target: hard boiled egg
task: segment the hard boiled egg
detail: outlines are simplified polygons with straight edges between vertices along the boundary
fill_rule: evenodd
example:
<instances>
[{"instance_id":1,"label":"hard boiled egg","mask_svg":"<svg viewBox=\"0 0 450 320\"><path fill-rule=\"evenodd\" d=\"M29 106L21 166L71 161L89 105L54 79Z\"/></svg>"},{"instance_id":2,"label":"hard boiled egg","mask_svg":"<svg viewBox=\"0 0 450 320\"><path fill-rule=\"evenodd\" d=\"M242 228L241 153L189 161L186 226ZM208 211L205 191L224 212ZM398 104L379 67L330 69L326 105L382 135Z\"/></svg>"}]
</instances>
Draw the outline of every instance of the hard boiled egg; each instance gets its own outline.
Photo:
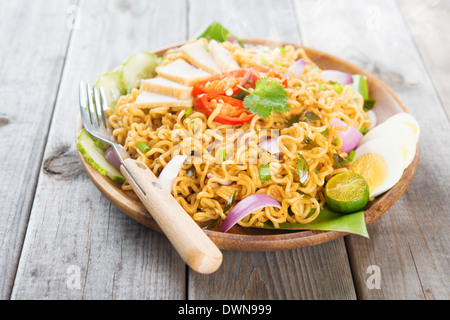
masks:
<instances>
[{"instance_id":1,"label":"hard boiled egg","mask_svg":"<svg viewBox=\"0 0 450 320\"><path fill-rule=\"evenodd\" d=\"M382 138L390 140L399 147L402 153L403 165L403 169L409 166L414 158L416 151L416 145L417 143L416 136L412 128L407 124L399 117L397 118L390 118L384 122L378 125L367 133L360 141L359 146L361 146L370 141L373 140Z\"/></svg>"},{"instance_id":2,"label":"hard boiled egg","mask_svg":"<svg viewBox=\"0 0 450 320\"><path fill-rule=\"evenodd\" d=\"M385 138L379 138L368 141L356 149L354 161L350 170L354 172L358 173L364 177L368 184L369 188L370 197L374 198L392 188L400 179L404 170L404 159L402 151L393 140Z\"/></svg>"},{"instance_id":3,"label":"hard boiled egg","mask_svg":"<svg viewBox=\"0 0 450 320\"><path fill-rule=\"evenodd\" d=\"M412 129L416 139L416 143L418 142L420 133L420 127L418 121L409 113L401 112L403 113L398 113L394 115L387 119L384 123L388 122L392 122L396 123L401 122L406 124Z\"/></svg>"}]
</instances>

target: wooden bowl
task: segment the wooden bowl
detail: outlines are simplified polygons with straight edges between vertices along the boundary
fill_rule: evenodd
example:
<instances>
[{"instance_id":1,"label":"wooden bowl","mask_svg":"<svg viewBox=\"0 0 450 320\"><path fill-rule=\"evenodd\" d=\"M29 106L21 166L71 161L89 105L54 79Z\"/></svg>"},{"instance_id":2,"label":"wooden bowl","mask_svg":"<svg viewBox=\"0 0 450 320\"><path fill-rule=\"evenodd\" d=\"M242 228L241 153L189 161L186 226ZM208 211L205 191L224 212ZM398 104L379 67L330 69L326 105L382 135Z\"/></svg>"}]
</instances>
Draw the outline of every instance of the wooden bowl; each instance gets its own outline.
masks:
<instances>
[{"instance_id":1,"label":"wooden bowl","mask_svg":"<svg viewBox=\"0 0 450 320\"><path fill-rule=\"evenodd\" d=\"M293 231L252 228L246 228L236 225L226 233L210 230L204 231L219 248L224 250L247 251L265 251L288 250L316 245L331 241L347 235L347 233L331 231ZM289 43L257 39L244 39L245 43L275 47L290 45L304 49L308 56L322 69L333 69L355 74L364 74L368 79L370 94L378 103L374 109L379 123L395 113L408 112L400 101L387 86L374 76L366 71L352 64L334 56L312 49ZM162 232L150 214L132 191L123 191L119 184L100 174L88 164L79 152L79 157L86 172L94 184L106 198L110 201L121 211L140 223L158 232ZM400 181L391 189L371 202L365 210L365 219L367 225L379 217L390 208L395 201L403 194L413 177L418 165L420 151L418 142L414 160L404 172ZM177 47L182 44L177 44L154 52L160 56L169 49ZM79 118L77 126L77 135L83 126Z\"/></svg>"}]
</instances>

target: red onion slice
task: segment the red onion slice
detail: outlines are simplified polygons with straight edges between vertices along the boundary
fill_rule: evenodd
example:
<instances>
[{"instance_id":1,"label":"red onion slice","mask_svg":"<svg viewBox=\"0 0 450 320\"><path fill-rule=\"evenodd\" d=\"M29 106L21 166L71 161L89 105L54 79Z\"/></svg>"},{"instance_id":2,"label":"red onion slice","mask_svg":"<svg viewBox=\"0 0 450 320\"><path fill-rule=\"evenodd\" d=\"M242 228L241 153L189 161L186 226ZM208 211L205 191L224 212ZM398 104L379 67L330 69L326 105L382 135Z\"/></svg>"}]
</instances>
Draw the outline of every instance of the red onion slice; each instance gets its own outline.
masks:
<instances>
[{"instance_id":1,"label":"red onion slice","mask_svg":"<svg viewBox=\"0 0 450 320\"><path fill-rule=\"evenodd\" d=\"M230 43L234 43L233 44L237 42L237 40L230 34L227 35L227 39Z\"/></svg>"},{"instance_id":2,"label":"red onion slice","mask_svg":"<svg viewBox=\"0 0 450 320\"><path fill-rule=\"evenodd\" d=\"M180 170L184 163L187 157L183 155L177 155L166 165L159 176L159 180L162 186L171 193L172 191L172 184L174 180L178 175Z\"/></svg>"},{"instance_id":3,"label":"red onion slice","mask_svg":"<svg viewBox=\"0 0 450 320\"><path fill-rule=\"evenodd\" d=\"M356 148L363 136L363 134L359 131L352 127L351 127L347 130L343 131L337 130L338 133L343 141L343 145L341 149L343 152L348 153ZM348 127L346 123L336 118L333 118L331 122L331 126L346 127Z\"/></svg>"},{"instance_id":4,"label":"red onion slice","mask_svg":"<svg viewBox=\"0 0 450 320\"><path fill-rule=\"evenodd\" d=\"M296 61L287 69L290 71L296 76L299 77L302 75L307 64L307 61L303 59L300 59Z\"/></svg>"},{"instance_id":5,"label":"red onion slice","mask_svg":"<svg viewBox=\"0 0 450 320\"><path fill-rule=\"evenodd\" d=\"M105 152L104 154L107 161L112 165L119 171L120 171L121 161L119 157L113 147L109 147ZM120 148L128 155L127 151L120 145L117 146Z\"/></svg>"},{"instance_id":6,"label":"red onion slice","mask_svg":"<svg viewBox=\"0 0 450 320\"><path fill-rule=\"evenodd\" d=\"M260 142L259 145L260 148L267 151L272 154L277 154L281 152L276 139L267 139Z\"/></svg>"},{"instance_id":7,"label":"red onion slice","mask_svg":"<svg viewBox=\"0 0 450 320\"><path fill-rule=\"evenodd\" d=\"M340 71L334 70L323 70L321 76L324 79L331 81L337 82L345 85L352 84L353 82L353 78L351 74Z\"/></svg>"},{"instance_id":8,"label":"red onion slice","mask_svg":"<svg viewBox=\"0 0 450 320\"><path fill-rule=\"evenodd\" d=\"M254 194L247 197L236 204L227 216L220 230L222 232L226 232L233 226L242 219L249 214L259 209L270 206L275 207L281 209L281 206L276 199L271 196L264 194Z\"/></svg>"}]
</instances>

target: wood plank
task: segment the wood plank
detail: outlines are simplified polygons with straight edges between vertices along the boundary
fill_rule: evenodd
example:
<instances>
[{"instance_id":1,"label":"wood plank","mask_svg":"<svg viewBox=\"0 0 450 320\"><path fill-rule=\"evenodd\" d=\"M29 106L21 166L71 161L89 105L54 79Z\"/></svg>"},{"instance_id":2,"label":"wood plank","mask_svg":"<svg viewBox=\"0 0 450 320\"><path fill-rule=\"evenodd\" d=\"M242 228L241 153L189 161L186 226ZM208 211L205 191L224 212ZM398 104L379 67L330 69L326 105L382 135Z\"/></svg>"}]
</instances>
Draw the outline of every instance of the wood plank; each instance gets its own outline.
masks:
<instances>
[{"instance_id":1,"label":"wood plank","mask_svg":"<svg viewBox=\"0 0 450 320\"><path fill-rule=\"evenodd\" d=\"M230 300L341 300L356 299L348 258L342 238L322 245L300 249L271 252L236 252L228 251L224 252L224 261L222 266L215 274L208 276L190 273L188 291L189 299L194 300L210 299L215 300L225 299Z\"/></svg>"},{"instance_id":2,"label":"wood plank","mask_svg":"<svg viewBox=\"0 0 450 320\"><path fill-rule=\"evenodd\" d=\"M186 20L184 4L176 0L119 2L104 1L81 1L78 8L81 15L79 29L74 31L72 38L47 145L45 151L45 162L40 175L29 223L12 294L12 299L183 299L185 291L185 265L181 259L164 236L144 227L117 210L98 191L84 172L77 158L75 144L75 126L78 115L78 84L81 79L92 82L101 74L121 63L132 53L141 50L151 50L170 43L182 41L186 34Z\"/></svg>"},{"instance_id":3,"label":"wood plank","mask_svg":"<svg viewBox=\"0 0 450 320\"><path fill-rule=\"evenodd\" d=\"M2 180L0 187L0 275L0 299L6 299L10 296L30 212L39 171L62 71L71 30L66 27L66 8L74 1L46 1L44 6L38 1L1 1L0 6L0 68L1 72L0 83L0 173Z\"/></svg>"},{"instance_id":4,"label":"wood plank","mask_svg":"<svg viewBox=\"0 0 450 320\"><path fill-rule=\"evenodd\" d=\"M417 119L421 126L421 152L419 166L415 177L406 192L385 215L368 228L371 240L362 239L358 237L349 237L347 241L358 297L364 299L448 299L449 285L449 240L447 227L449 220L447 208L450 204L450 175L446 161L450 155L450 151L445 141L449 131L449 124L422 60L413 42L396 3L392 1L375 1L365 2L324 0L315 2L299 0L295 3L305 45L316 48L350 61L374 74L388 85ZM371 272L367 273L368 268L373 265L378 266L381 273L380 289L372 289L367 285Z\"/></svg>"},{"instance_id":5,"label":"wood plank","mask_svg":"<svg viewBox=\"0 0 450 320\"><path fill-rule=\"evenodd\" d=\"M225 251L223 266L214 275L206 276L193 273L189 273L188 299L202 299L352 299L356 298L343 238L339 240L319 246L309 248L276 252L260 252L254 253ZM189 33L192 38L200 29L214 20L220 22L238 37L247 38L264 38L297 43L301 43L301 37L295 16L292 2L287 0L271 1L250 1L191 1L189 5Z\"/></svg>"},{"instance_id":6,"label":"wood plank","mask_svg":"<svg viewBox=\"0 0 450 320\"><path fill-rule=\"evenodd\" d=\"M448 76L450 73L450 64L448 60L450 53L450 23L450 2L438 0L431 1L419 0L399 0L399 6L407 25L413 36L416 45L421 55L432 80L434 86L437 91L448 118L450 117L450 92L448 84Z\"/></svg>"}]
</instances>

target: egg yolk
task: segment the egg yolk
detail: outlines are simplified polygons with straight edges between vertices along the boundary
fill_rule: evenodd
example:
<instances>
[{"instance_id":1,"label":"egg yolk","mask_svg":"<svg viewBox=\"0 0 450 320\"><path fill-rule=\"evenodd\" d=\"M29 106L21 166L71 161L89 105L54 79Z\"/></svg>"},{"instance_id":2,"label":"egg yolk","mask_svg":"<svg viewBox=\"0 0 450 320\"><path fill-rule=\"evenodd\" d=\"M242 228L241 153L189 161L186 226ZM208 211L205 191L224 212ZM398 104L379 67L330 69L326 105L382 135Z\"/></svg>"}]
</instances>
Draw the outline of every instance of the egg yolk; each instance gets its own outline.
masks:
<instances>
[{"instance_id":1,"label":"egg yolk","mask_svg":"<svg viewBox=\"0 0 450 320\"><path fill-rule=\"evenodd\" d=\"M412 123L406 122L405 122L413 131L416 136L418 131L418 130L417 126Z\"/></svg>"},{"instance_id":2,"label":"egg yolk","mask_svg":"<svg viewBox=\"0 0 450 320\"><path fill-rule=\"evenodd\" d=\"M387 165L383 157L377 154L373 153L367 153L358 158L354 163L351 169L351 171L358 173L364 177L369 187L369 193L371 194L380 187L383 182L387 178L388 169Z\"/></svg>"}]
</instances>

